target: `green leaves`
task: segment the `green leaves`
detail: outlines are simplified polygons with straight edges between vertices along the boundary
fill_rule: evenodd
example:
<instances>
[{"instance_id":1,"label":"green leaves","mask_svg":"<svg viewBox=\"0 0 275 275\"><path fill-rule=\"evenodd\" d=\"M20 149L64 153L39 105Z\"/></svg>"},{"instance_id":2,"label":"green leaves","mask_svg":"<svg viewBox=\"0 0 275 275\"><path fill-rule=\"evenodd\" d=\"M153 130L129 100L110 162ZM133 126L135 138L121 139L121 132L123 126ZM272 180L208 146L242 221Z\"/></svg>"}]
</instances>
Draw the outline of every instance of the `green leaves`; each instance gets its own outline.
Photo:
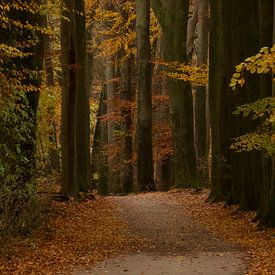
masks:
<instances>
[{"instance_id":1,"label":"green leaves","mask_svg":"<svg viewBox=\"0 0 275 275\"><path fill-rule=\"evenodd\" d=\"M270 127L275 121L275 97L268 97L257 101L239 106L233 114L238 115L243 115L245 118L250 116L254 120L261 119L258 128L254 132L243 135L234 139L235 142L232 144L230 148L238 152L257 150L259 151L264 150L270 156L275 153L275 137L274 128ZM275 72L275 44L272 48L264 47L255 55L247 58L241 63L235 67L236 72L233 75L230 84L230 86L234 91L239 84L242 87L245 83L245 73L248 72L252 74L262 74L271 73L273 76Z\"/></svg>"}]
</instances>

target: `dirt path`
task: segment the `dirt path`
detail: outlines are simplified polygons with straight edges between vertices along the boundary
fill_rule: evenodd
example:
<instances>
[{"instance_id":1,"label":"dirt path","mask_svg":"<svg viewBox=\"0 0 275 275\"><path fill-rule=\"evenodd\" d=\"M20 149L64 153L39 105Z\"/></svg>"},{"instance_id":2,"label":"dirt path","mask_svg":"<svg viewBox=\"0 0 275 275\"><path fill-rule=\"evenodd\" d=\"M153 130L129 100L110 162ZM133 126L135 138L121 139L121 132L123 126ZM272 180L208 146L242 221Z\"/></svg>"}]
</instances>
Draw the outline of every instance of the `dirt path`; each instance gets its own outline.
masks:
<instances>
[{"instance_id":1,"label":"dirt path","mask_svg":"<svg viewBox=\"0 0 275 275\"><path fill-rule=\"evenodd\" d=\"M117 197L108 198L116 205L119 217L126 221L131 232L149 240L152 247L131 255L118 257L100 263L91 270L86 272L74 273L79 275L83 274L93 274L97 275L106 274L116 275L123 274L139 275L180 274L207 274L211 275L230 274L245 274L245 255L240 248L225 242L217 238L203 227L194 221L186 211L182 208L181 203L170 196L169 193L149 193L135 196Z\"/></svg>"}]
</instances>

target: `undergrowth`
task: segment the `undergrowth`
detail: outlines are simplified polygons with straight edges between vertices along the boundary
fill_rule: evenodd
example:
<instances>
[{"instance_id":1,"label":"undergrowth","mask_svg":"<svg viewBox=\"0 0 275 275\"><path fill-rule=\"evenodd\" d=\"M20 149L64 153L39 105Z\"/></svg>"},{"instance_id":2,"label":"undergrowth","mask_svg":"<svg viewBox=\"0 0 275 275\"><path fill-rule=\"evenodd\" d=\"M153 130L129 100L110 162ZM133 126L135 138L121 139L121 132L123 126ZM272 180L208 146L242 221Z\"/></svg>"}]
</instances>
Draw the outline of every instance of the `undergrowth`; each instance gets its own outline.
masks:
<instances>
[{"instance_id":1,"label":"undergrowth","mask_svg":"<svg viewBox=\"0 0 275 275\"><path fill-rule=\"evenodd\" d=\"M26 235L30 234L32 230L42 223L44 219L44 215L42 209L42 204L38 201L34 177L34 170L33 153L34 147L33 141L34 125L30 110L29 110L26 97L21 93L17 93L2 99L0 115L0 206L0 246L2 249L11 236Z\"/></svg>"}]
</instances>

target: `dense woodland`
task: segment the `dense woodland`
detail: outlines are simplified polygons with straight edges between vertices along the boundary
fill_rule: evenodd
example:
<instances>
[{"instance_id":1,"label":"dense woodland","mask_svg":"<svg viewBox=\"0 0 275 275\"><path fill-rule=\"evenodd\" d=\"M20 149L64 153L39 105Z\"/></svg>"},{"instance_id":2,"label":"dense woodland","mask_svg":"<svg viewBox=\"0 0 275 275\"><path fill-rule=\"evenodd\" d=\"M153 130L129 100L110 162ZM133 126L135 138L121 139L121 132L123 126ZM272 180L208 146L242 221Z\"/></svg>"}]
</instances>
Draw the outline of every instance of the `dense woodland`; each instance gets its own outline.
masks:
<instances>
[{"instance_id":1,"label":"dense woodland","mask_svg":"<svg viewBox=\"0 0 275 275\"><path fill-rule=\"evenodd\" d=\"M38 186L44 181L60 184L61 188L55 199L64 200L93 198L95 193L102 195L124 195L135 192L164 191L177 188L191 188L198 191L208 187L211 191L208 202L223 202L227 205L238 205L239 210L252 210L257 212L255 219L260 225L275 227L275 90L273 75L275 71L275 2L271 0L223 0L219 1L211 0L135 0L0 0L0 7L0 133L0 237L30 232L41 220Z\"/></svg>"}]
</instances>

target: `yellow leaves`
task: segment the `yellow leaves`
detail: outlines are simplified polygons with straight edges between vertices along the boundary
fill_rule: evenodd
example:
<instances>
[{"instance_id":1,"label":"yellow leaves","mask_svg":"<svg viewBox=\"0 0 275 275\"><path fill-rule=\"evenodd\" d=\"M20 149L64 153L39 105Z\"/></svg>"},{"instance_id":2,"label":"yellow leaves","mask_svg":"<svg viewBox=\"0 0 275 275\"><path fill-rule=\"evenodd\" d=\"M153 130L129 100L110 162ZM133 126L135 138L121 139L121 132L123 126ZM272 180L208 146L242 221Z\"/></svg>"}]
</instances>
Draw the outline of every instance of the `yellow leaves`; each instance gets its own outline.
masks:
<instances>
[{"instance_id":1,"label":"yellow leaves","mask_svg":"<svg viewBox=\"0 0 275 275\"><path fill-rule=\"evenodd\" d=\"M0 46L0 54L2 58L1 60L0 58L0 63L4 62L3 61L3 56L5 59L8 58L20 57L21 58L27 56L28 54L14 47L1 43Z\"/></svg>"},{"instance_id":2,"label":"yellow leaves","mask_svg":"<svg viewBox=\"0 0 275 275\"><path fill-rule=\"evenodd\" d=\"M161 73L171 78L180 80L185 81L189 81L195 85L198 85L203 86L208 84L208 69L206 66L198 67L193 66L178 62L177 61L173 62L166 62L158 60L154 60L153 63L164 66L168 69L166 71L162 71Z\"/></svg>"},{"instance_id":3,"label":"yellow leaves","mask_svg":"<svg viewBox=\"0 0 275 275\"><path fill-rule=\"evenodd\" d=\"M275 123L275 112L271 113L269 121L271 123Z\"/></svg>"},{"instance_id":4,"label":"yellow leaves","mask_svg":"<svg viewBox=\"0 0 275 275\"><path fill-rule=\"evenodd\" d=\"M242 71L244 68L244 63L240 63L240 64L236 66L236 72L242 72Z\"/></svg>"},{"instance_id":5,"label":"yellow leaves","mask_svg":"<svg viewBox=\"0 0 275 275\"><path fill-rule=\"evenodd\" d=\"M275 97L265 98L252 103L243 105L238 107L234 114L243 114L244 118L251 114L253 120L261 118L261 123L255 132L245 134L235 139L235 142L229 147L237 152L257 150L260 151L264 150L270 156L275 153L274 130L270 131L270 124L274 124L275 102ZM248 72L252 74L264 74L268 73L275 74L275 44L272 48L264 47L254 56L246 58L245 61L236 66L236 71L233 75L229 86L230 86L234 91L238 85L242 87L245 83L244 73ZM275 81L274 75L272 78Z\"/></svg>"},{"instance_id":6,"label":"yellow leaves","mask_svg":"<svg viewBox=\"0 0 275 275\"><path fill-rule=\"evenodd\" d=\"M126 16L122 16L120 11L107 10L102 7L99 7L95 9L94 21L96 22L96 31L97 35L96 40L96 46L93 46L98 49L98 56L103 57L111 57L116 55L120 49L125 49L127 53L132 51L133 45L136 38L135 32L132 27L134 23L135 17L133 6L132 6L127 2L121 6Z\"/></svg>"},{"instance_id":7,"label":"yellow leaves","mask_svg":"<svg viewBox=\"0 0 275 275\"><path fill-rule=\"evenodd\" d=\"M252 74L275 73L275 46L274 44L272 48L264 47L254 56L249 57L245 59L245 61L236 66L235 69L236 72L233 75L229 86L230 86L234 91L239 84L242 87L245 83L244 72L248 72Z\"/></svg>"},{"instance_id":8,"label":"yellow leaves","mask_svg":"<svg viewBox=\"0 0 275 275\"><path fill-rule=\"evenodd\" d=\"M95 40L94 46L98 51L98 57L112 57L116 55L121 49L125 51L125 56L121 58L123 62L130 55L136 53L136 48L135 43L136 39L135 24L136 15L135 10L135 6L133 2L127 1L121 4L121 9L114 9L112 10L104 9L104 7L100 6L95 9L95 13L93 18L96 24L96 30L97 36ZM152 45L159 36L160 27L157 20L153 12L151 12L151 24L150 29L151 35L150 39Z\"/></svg>"},{"instance_id":9,"label":"yellow leaves","mask_svg":"<svg viewBox=\"0 0 275 275\"><path fill-rule=\"evenodd\" d=\"M264 149L271 157L275 152L274 134L270 133L263 133L251 132L253 133L248 133L235 139L235 142L229 147L232 149L236 151L236 152L249 151L255 150L260 151Z\"/></svg>"}]
</instances>

